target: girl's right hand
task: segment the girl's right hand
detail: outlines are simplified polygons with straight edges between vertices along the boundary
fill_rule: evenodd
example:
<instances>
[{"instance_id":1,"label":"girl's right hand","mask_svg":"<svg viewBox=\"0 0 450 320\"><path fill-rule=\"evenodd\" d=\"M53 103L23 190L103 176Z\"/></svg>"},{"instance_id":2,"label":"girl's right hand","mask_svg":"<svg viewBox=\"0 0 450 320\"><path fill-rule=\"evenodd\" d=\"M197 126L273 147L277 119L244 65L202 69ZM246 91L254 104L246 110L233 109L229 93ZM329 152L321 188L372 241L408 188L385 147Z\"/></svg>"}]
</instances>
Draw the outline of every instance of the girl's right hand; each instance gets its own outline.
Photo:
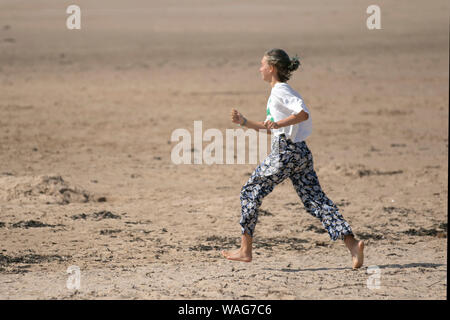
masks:
<instances>
[{"instance_id":1,"label":"girl's right hand","mask_svg":"<svg viewBox=\"0 0 450 320\"><path fill-rule=\"evenodd\" d=\"M232 109L231 112L231 119L233 123L239 124L243 123L244 120L242 114L238 111L236 109Z\"/></svg>"}]
</instances>

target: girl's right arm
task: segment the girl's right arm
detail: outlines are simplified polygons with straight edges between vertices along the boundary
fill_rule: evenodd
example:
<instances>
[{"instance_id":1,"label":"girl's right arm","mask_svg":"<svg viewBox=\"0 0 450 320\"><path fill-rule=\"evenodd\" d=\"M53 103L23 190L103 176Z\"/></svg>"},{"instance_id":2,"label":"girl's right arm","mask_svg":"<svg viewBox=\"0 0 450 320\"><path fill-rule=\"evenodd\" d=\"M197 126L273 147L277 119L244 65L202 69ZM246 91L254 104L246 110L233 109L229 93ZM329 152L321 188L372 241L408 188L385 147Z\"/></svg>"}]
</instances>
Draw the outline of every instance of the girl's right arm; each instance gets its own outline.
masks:
<instances>
[{"instance_id":1,"label":"girl's right arm","mask_svg":"<svg viewBox=\"0 0 450 320\"><path fill-rule=\"evenodd\" d=\"M268 132L267 133L271 134L271 130L266 128L264 125L264 122L253 121L245 118L242 114L235 109L232 109L231 114L233 124L234 123L246 126L247 127L256 130L265 130Z\"/></svg>"},{"instance_id":2,"label":"girl's right arm","mask_svg":"<svg viewBox=\"0 0 450 320\"><path fill-rule=\"evenodd\" d=\"M271 134L271 130L266 128L264 125L264 122L260 122L249 120L247 119L246 123L245 124L246 127L257 130L266 130L267 132L267 133Z\"/></svg>"}]
</instances>

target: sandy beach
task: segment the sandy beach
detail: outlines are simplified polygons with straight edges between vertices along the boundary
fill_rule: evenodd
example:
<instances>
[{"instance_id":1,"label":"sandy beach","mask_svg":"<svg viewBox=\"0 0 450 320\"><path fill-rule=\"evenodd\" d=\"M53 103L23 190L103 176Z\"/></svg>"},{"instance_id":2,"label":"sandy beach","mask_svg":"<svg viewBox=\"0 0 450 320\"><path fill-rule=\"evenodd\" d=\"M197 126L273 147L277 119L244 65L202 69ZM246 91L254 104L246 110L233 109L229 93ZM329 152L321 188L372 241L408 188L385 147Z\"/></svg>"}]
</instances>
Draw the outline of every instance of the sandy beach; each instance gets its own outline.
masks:
<instances>
[{"instance_id":1,"label":"sandy beach","mask_svg":"<svg viewBox=\"0 0 450 320\"><path fill-rule=\"evenodd\" d=\"M0 299L429 299L446 299L448 195L448 71L449 1L380 1L382 30L368 30L366 25L368 1L271 1L105 1L77 1L82 13L81 30L66 29L68 1L33 1L2 0L0 10ZM263 121L271 85L262 81L258 71L264 51L278 47L299 56L302 64L288 83L304 97L312 115L313 133L307 140L322 189L337 205L357 236L366 243L364 267L352 271L350 255L342 241L332 242L319 221L306 212L289 179L281 183L264 199L255 233L253 262L247 264L223 259L220 250L236 248L240 242L240 191L254 169L256 164L173 164L170 154L176 143L170 140L175 129L184 128L193 134L194 121L202 121L203 132L207 129L238 129L230 120L230 110L235 107L250 119ZM78 291L67 288L68 266L79 266L81 281ZM378 289L368 286L370 266L375 266L379 276Z\"/></svg>"}]
</instances>

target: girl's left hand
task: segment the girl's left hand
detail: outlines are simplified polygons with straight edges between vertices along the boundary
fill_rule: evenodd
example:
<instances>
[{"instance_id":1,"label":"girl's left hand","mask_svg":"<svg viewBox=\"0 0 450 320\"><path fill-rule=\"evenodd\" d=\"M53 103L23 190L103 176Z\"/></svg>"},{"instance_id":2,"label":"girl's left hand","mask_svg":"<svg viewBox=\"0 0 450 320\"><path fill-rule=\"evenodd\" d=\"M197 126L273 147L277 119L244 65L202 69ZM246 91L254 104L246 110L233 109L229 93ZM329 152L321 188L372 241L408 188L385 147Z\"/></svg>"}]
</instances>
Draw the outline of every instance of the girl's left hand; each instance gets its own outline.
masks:
<instances>
[{"instance_id":1,"label":"girl's left hand","mask_svg":"<svg viewBox=\"0 0 450 320\"><path fill-rule=\"evenodd\" d=\"M281 127L277 124L277 123L270 120L267 120L264 122L264 126L268 129L277 129Z\"/></svg>"}]
</instances>

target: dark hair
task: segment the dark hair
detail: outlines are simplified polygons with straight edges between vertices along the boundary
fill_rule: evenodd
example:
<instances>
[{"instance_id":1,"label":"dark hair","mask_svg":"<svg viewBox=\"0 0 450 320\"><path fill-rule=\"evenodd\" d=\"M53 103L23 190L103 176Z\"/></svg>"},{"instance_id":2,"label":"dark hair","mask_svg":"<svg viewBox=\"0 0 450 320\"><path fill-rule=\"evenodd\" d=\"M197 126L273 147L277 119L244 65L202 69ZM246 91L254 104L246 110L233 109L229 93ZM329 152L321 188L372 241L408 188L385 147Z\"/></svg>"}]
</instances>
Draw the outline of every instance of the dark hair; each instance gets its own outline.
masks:
<instances>
[{"instance_id":1,"label":"dark hair","mask_svg":"<svg viewBox=\"0 0 450 320\"><path fill-rule=\"evenodd\" d=\"M285 51L281 49L274 48L269 50L265 52L264 56L267 57L267 62L268 60L269 65L275 66L277 70L277 76L281 82L285 82L289 80L293 71L297 70L300 65L299 59L297 55L291 59Z\"/></svg>"}]
</instances>

